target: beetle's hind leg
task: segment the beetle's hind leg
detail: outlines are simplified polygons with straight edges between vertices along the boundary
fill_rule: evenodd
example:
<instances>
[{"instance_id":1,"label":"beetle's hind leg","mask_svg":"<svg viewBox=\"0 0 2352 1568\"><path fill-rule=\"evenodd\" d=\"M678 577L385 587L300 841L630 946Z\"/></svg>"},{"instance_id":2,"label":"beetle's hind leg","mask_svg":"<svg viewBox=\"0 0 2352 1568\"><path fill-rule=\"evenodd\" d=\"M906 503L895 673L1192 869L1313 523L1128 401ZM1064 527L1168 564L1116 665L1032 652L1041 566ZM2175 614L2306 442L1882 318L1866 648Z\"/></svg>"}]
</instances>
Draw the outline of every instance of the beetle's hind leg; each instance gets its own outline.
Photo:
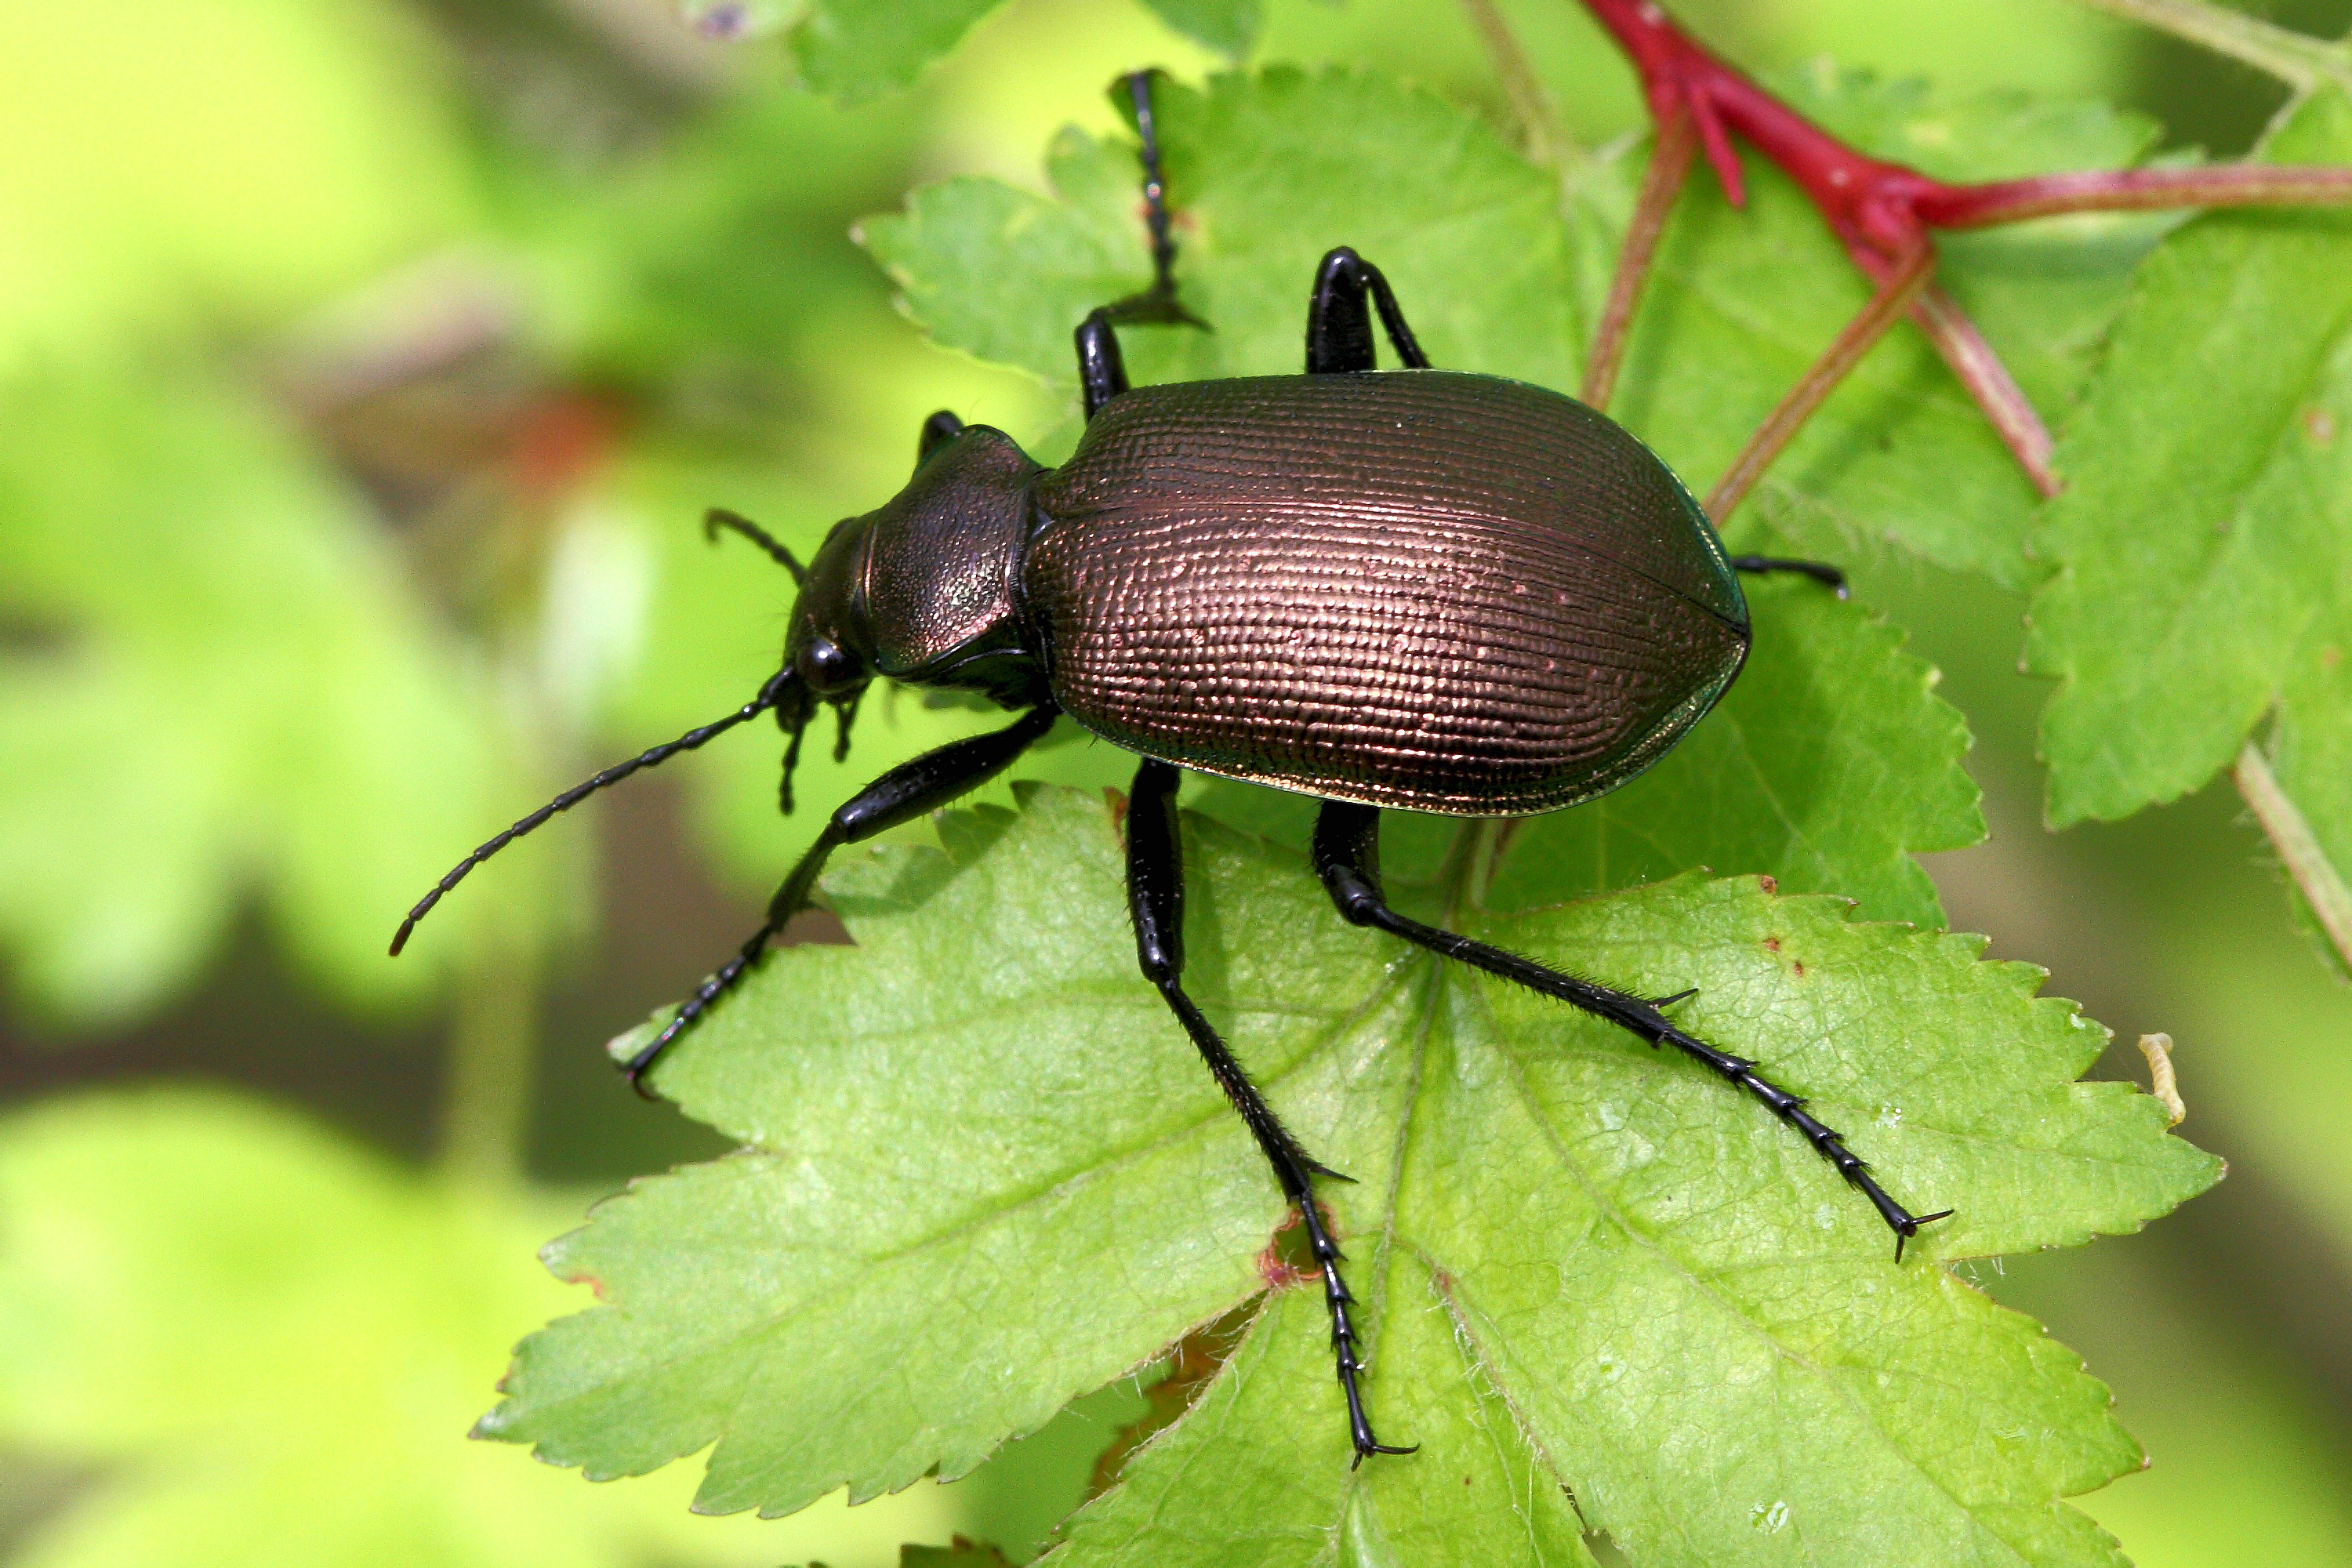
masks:
<instances>
[{"instance_id":1,"label":"beetle's hind leg","mask_svg":"<svg viewBox=\"0 0 2352 1568\"><path fill-rule=\"evenodd\" d=\"M1359 926L1370 926L1559 1000L1626 1028L1654 1045L1671 1044L1745 1090L1799 1132L1853 1185L1865 1195L1897 1237L1895 1258L1899 1263L1906 1242L1925 1225L1950 1215L1950 1210L1914 1216L1873 1180L1864 1161L1845 1147L1842 1135L1807 1113L1802 1100L1771 1084L1755 1071L1753 1063L1716 1048L1676 1028L1658 1009L1679 997L1654 1002L1569 976L1517 955L1396 914L1386 903L1378 876L1379 812L1371 806L1327 801L1319 813L1312 846L1315 867L1343 918Z\"/></svg>"},{"instance_id":2,"label":"beetle's hind leg","mask_svg":"<svg viewBox=\"0 0 2352 1568\"><path fill-rule=\"evenodd\" d=\"M1840 600L1849 597L1848 580L1842 569L1831 563L1811 560L1748 555L1729 557L1729 564L1738 572L1753 574L1794 574L1808 577L1832 589Z\"/></svg>"},{"instance_id":3,"label":"beetle's hind leg","mask_svg":"<svg viewBox=\"0 0 2352 1568\"><path fill-rule=\"evenodd\" d=\"M1329 250L1319 264L1308 311L1306 362L1307 374L1364 373L1376 369L1375 343L1370 315L1376 307L1392 347L1403 366L1423 370L1432 367L1406 322L1384 274L1349 247Z\"/></svg>"},{"instance_id":4,"label":"beetle's hind leg","mask_svg":"<svg viewBox=\"0 0 2352 1568\"><path fill-rule=\"evenodd\" d=\"M1118 323L1189 325L1207 331L1207 324L1179 302L1172 268L1176 254L1150 89L1157 72L1148 70L1128 74L1114 84L1129 93L1139 133L1146 220L1150 240L1154 280L1149 289L1092 310L1076 331L1084 410L1088 420L1108 401L1129 389L1116 329Z\"/></svg>"},{"instance_id":5,"label":"beetle's hind leg","mask_svg":"<svg viewBox=\"0 0 2352 1568\"><path fill-rule=\"evenodd\" d=\"M1128 816L1128 886L1140 967L1177 1016L1220 1086L1257 1142L1286 1198L1297 1208L1324 1284L1339 1378L1344 1392L1356 1464L1370 1454L1407 1454L1414 1449L1379 1444L1364 1409L1358 1376L1363 1369L1350 1309L1354 1301L1339 1269L1344 1256L1328 1233L1313 1195L1312 1178L1318 1174L1348 1180L1308 1156L1276 1114L1211 1025L1182 989L1182 868L1176 805L1180 770L1166 763L1147 758L1135 775Z\"/></svg>"}]
</instances>

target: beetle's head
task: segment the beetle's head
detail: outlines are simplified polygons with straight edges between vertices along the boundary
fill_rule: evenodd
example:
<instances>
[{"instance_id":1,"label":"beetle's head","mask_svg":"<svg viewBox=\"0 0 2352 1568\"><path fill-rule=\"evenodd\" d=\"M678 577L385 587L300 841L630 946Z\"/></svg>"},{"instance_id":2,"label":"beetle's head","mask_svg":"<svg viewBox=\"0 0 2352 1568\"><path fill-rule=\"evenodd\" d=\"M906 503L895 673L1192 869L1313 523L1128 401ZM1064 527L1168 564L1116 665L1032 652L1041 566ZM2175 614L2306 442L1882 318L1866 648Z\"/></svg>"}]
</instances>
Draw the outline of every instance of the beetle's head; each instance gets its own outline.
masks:
<instances>
[{"instance_id":1,"label":"beetle's head","mask_svg":"<svg viewBox=\"0 0 2352 1568\"><path fill-rule=\"evenodd\" d=\"M865 600L864 576L872 534L871 517L848 519L835 524L806 569L789 622L783 654L782 685L774 708L778 726L791 735L781 789L783 809L791 811L791 777L798 757L802 733L823 704L834 704L837 717L836 760L845 755L857 702L875 676L873 647Z\"/></svg>"},{"instance_id":2,"label":"beetle's head","mask_svg":"<svg viewBox=\"0 0 2352 1568\"><path fill-rule=\"evenodd\" d=\"M873 678L871 640L864 600L864 566L872 535L871 517L846 520L835 525L811 563L791 616L783 659L803 690L807 712L822 702L853 703Z\"/></svg>"}]
</instances>

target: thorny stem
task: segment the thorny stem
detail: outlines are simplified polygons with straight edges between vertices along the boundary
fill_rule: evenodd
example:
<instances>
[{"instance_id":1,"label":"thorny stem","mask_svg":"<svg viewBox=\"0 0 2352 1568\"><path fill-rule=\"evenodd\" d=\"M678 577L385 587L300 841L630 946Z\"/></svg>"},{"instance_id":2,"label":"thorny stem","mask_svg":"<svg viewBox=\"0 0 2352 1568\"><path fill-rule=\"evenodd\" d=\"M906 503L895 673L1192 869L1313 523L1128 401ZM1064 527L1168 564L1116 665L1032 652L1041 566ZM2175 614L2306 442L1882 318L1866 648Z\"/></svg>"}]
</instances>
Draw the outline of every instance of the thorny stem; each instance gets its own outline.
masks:
<instances>
[{"instance_id":1,"label":"thorny stem","mask_svg":"<svg viewBox=\"0 0 2352 1568\"><path fill-rule=\"evenodd\" d=\"M1554 119L1549 100L1518 41L1492 0L1462 0L1463 9L1480 36L1520 129L1524 151L1532 163L1555 163L1568 145Z\"/></svg>"},{"instance_id":2,"label":"thorny stem","mask_svg":"<svg viewBox=\"0 0 2352 1568\"><path fill-rule=\"evenodd\" d=\"M1661 122L1633 212L1620 251L1608 299L1594 335L1580 395L1590 407L1606 412L1628 342L1632 319L1657 245L1699 145L1693 116L1678 111Z\"/></svg>"},{"instance_id":3,"label":"thorny stem","mask_svg":"<svg viewBox=\"0 0 2352 1568\"><path fill-rule=\"evenodd\" d=\"M2234 164L2215 169L2091 171L1979 184L1953 184L1851 149L1685 35L1653 0L1580 0L1629 56L1641 76L1652 116L1662 130L1685 115L1732 205L1744 205L1744 176L1729 139L1735 132L1753 144L1801 187L1864 273L1883 286L1920 250L1932 250L1931 228L1983 226L2059 214L2165 207L2352 202L2352 169ZM1948 296L1924 297L1914 314L2038 488L2050 494L2058 481L2050 467L2047 433L1980 334ZM2351 78L2340 50L2305 38L2305 56ZM2117 5L2171 5L2184 14L2204 12L2179 0L2115 0Z\"/></svg>"},{"instance_id":4,"label":"thorny stem","mask_svg":"<svg viewBox=\"0 0 2352 1568\"><path fill-rule=\"evenodd\" d=\"M2352 969L2352 894L2298 807L2280 786L2259 746L2250 739L2243 746L2233 767L2233 779L2240 792L2278 853L2291 879L2343 963Z\"/></svg>"},{"instance_id":5,"label":"thorny stem","mask_svg":"<svg viewBox=\"0 0 2352 1568\"><path fill-rule=\"evenodd\" d=\"M1860 360L1907 309L1931 276L1936 258L1932 248L1923 245L1892 271L1866 307L1850 322L1759 428L1705 502L1705 510L1719 527L1805 422Z\"/></svg>"},{"instance_id":6,"label":"thorny stem","mask_svg":"<svg viewBox=\"0 0 2352 1568\"><path fill-rule=\"evenodd\" d=\"M2326 76L2352 89L2352 62L2342 48L2252 16L2195 0L2081 0L2082 4L2148 26L2238 59L2285 81L2300 91L2310 91Z\"/></svg>"}]
</instances>

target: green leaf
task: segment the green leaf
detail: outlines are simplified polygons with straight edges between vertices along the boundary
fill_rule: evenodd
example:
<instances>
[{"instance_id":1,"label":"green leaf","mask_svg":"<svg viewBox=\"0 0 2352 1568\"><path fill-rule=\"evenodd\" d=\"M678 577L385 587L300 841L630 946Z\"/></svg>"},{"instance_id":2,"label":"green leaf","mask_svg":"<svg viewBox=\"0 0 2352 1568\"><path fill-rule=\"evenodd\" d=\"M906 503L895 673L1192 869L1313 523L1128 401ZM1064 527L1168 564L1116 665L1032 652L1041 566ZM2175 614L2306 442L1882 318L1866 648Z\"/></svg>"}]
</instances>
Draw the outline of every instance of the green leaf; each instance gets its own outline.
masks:
<instances>
[{"instance_id":1,"label":"green leaf","mask_svg":"<svg viewBox=\"0 0 2352 1568\"><path fill-rule=\"evenodd\" d=\"M2033 602L2030 665L2062 682L2044 712L2041 745L2050 766L2048 812L2053 825L2121 816L2198 788L2230 761L2266 714L2275 714L2273 769L2340 875L2352 867L2352 220L2339 213L2272 212L2205 216L2173 237L2144 265L2099 376L2060 454L2073 482L2048 511L2040 548L2059 569ZM2270 140L2263 155L2283 163L2352 162L2352 100L2327 90L2307 100Z\"/></svg>"},{"instance_id":2,"label":"green leaf","mask_svg":"<svg viewBox=\"0 0 2352 1568\"><path fill-rule=\"evenodd\" d=\"M1147 5L1172 29L1235 61L1247 55L1263 22L1263 0L1144 0Z\"/></svg>"},{"instance_id":3,"label":"green leaf","mask_svg":"<svg viewBox=\"0 0 2352 1568\"><path fill-rule=\"evenodd\" d=\"M59 1510L12 1541L8 1562L22 1568L243 1568L257 1556L330 1568L631 1568L651 1562L768 1568L785 1555L877 1560L904 1534L945 1535L950 1496L929 1489L854 1515L835 1502L789 1529L691 1519L678 1485L598 1489L462 1437L482 1384L497 1372L499 1348L564 1294L528 1260L530 1241L575 1205L552 1195L473 1190L410 1174L287 1111L218 1091L152 1089L60 1100L0 1120L0 1446L84 1468L89 1479Z\"/></svg>"},{"instance_id":4,"label":"green leaf","mask_svg":"<svg viewBox=\"0 0 2352 1568\"><path fill-rule=\"evenodd\" d=\"M1296 370L1308 283L1321 251L1344 238L1381 263L1434 360L1554 385L1575 385L1580 358L1578 283L1553 176L1529 165L1469 113L1375 76L1278 70L1213 79L1205 96L1165 86L1158 98L1172 193L1182 221L1179 270L1184 297L1216 330L1129 330L1129 363L1142 381ZM1602 803L1538 821L1496 889L1497 900L1539 902L1706 866L1772 874L1793 890L1835 891L1860 900L1869 915L1941 924L1935 891L1911 853L1967 846L1982 837L1959 716L1927 690L1930 673L1890 633L1809 584L1757 584L1758 646L1725 705L1648 775ZM905 215L868 222L866 243L905 290L908 306L941 342L1076 387L1067 323L1149 281L1132 152L1066 132L1050 159L1055 202L983 179L953 180L915 194ZM1706 409L1729 376L1800 371L1759 357L1753 340L1688 325L1692 311L1668 298L1670 358L1696 369L1682 405L1727 459L1747 426ZM1303 845L1312 806L1251 788L1212 788L1194 798L1220 817ZM1746 229L1708 284L1753 295L1758 263L1740 245L1800 245L1785 212L1764 242ZM1884 412L1869 394L1821 425L1853 434ZM1403 827L1406 858L1433 842L1423 826ZM1832 278L1846 265L1824 235ZM1752 229L1772 221L1760 195Z\"/></svg>"},{"instance_id":5,"label":"green leaf","mask_svg":"<svg viewBox=\"0 0 2352 1568\"><path fill-rule=\"evenodd\" d=\"M1572 384L1578 342L1576 288L1554 177L1527 163L1467 110L1373 75L1274 68L1251 76L1217 76L1203 93L1163 82L1154 99L1177 225L1181 297L1215 329L1131 329L1124 333L1129 368L1138 383L1295 372L1300 367L1307 300L1318 258L1335 244L1353 244L1389 275L1422 342L1437 363L1556 385ZM1046 161L1058 200L1047 200L987 178L956 178L915 193L906 213L867 220L866 245L904 290L908 309L941 344L1024 369L1075 395L1077 377L1070 331L1089 310L1150 282L1148 240L1137 214L1138 168L1133 149L1065 130Z\"/></svg>"},{"instance_id":6,"label":"green leaf","mask_svg":"<svg viewBox=\"0 0 2352 1568\"><path fill-rule=\"evenodd\" d=\"M0 931L19 992L37 1009L77 1020L122 1022L191 980L250 892L303 972L348 1000L377 1004L420 995L437 976L431 963L387 963L383 954L394 921L507 804L501 740L476 683L439 646L410 596L388 538L274 412L225 387L160 375L132 379L24 377L0 389L0 614L26 633L0 654ZM521 918L529 876L457 914L450 940Z\"/></svg>"},{"instance_id":7,"label":"green leaf","mask_svg":"<svg viewBox=\"0 0 2352 1568\"><path fill-rule=\"evenodd\" d=\"M2105 1037L2067 1004L2033 999L2040 971L1977 962L1978 940L1850 922L1837 902L1696 878L1520 916L1462 909L1453 885L1399 891L1473 935L1646 994L1699 986L1677 1019L1748 1056L1846 1131L1898 1197L1959 1210L1897 1266L1875 1216L1797 1136L1706 1072L1566 1009L1343 923L1297 855L1188 815L1190 986L1310 1150L1357 1179L1323 1194L1349 1249L1371 1339L1370 1397L1386 1437L1425 1447L1353 1472L1316 1294L1297 1289L1273 1246L1284 1208L1251 1141L1133 963L1117 820L1097 798L1046 790L1019 816L991 810L944 818L945 851L888 847L846 858L826 885L857 946L781 950L661 1070L662 1089L747 1146L738 1156L642 1182L549 1251L558 1275L594 1282L604 1304L526 1341L486 1431L600 1477L643 1472L715 1443L697 1506L787 1512L845 1482L856 1497L964 1471L1081 1394L1144 1364L1181 1334L1276 1287L1223 1374L1071 1529L1071 1561L1322 1561L1337 1531L1373 1561L1437 1541L1482 1542L1479 1562L1572 1552L1559 1492L1641 1561L1722 1564L1781 1560L1795 1541L1818 1561L2115 1563L2112 1543L2059 1502L2139 1462L2076 1359L1946 1273L1941 1262L2133 1230L2213 1181L2219 1163L2166 1134L2161 1107L2125 1085L2074 1083Z\"/></svg>"},{"instance_id":8,"label":"green leaf","mask_svg":"<svg viewBox=\"0 0 2352 1568\"><path fill-rule=\"evenodd\" d=\"M793 47L809 85L849 103L911 84L925 65L950 51L975 22L996 6L1001 0L815 0L793 30Z\"/></svg>"}]
</instances>

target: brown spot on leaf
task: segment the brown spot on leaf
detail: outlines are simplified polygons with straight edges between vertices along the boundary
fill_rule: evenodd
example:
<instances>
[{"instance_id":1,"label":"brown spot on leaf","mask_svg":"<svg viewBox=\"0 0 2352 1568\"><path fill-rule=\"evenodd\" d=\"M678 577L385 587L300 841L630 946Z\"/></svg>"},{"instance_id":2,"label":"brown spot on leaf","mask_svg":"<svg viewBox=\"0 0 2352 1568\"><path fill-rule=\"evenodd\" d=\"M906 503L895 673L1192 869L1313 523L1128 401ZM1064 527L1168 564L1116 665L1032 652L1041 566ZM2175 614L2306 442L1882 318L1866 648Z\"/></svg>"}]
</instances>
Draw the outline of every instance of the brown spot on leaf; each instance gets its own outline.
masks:
<instances>
[{"instance_id":1,"label":"brown spot on leaf","mask_svg":"<svg viewBox=\"0 0 2352 1568\"><path fill-rule=\"evenodd\" d=\"M1769 875L1759 875L1758 881L1762 891L1768 895L1777 895L1778 890L1776 879Z\"/></svg>"},{"instance_id":2,"label":"brown spot on leaf","mask_svg":"<svg viewBox=\"0 0 2352 1568\"><path fill-rule=\"evenodd\" d=\"M1763 939L1762 945L1768 952L1778 953L1781 949L1780 941L1775 936L1769 936Z\"/></svg>"},{"instance_id":3,"label":"brown spot on leaf","mask_svg":"<svg viewBox=\"0 0 2352 1568\"><path fill-rule=\"evenodd\" d=\"M1801 961L1792 961L1792 973L1795 978L1802 979L1806 972Z\"/></svg>"},{"instance_id":4,"label":"brown spot on leaf","mask_svg":"<svg viewBox=\"0 0 2352 1568\"><path fill-rule=\"evenodd\" d=\"M2332 444L2337 432L2337 425L2332 412L2323 407L2314 406L2304 411L2301 417L2305 432L2313 444L2323 447Z\"/></svg>"}]
</instances>

